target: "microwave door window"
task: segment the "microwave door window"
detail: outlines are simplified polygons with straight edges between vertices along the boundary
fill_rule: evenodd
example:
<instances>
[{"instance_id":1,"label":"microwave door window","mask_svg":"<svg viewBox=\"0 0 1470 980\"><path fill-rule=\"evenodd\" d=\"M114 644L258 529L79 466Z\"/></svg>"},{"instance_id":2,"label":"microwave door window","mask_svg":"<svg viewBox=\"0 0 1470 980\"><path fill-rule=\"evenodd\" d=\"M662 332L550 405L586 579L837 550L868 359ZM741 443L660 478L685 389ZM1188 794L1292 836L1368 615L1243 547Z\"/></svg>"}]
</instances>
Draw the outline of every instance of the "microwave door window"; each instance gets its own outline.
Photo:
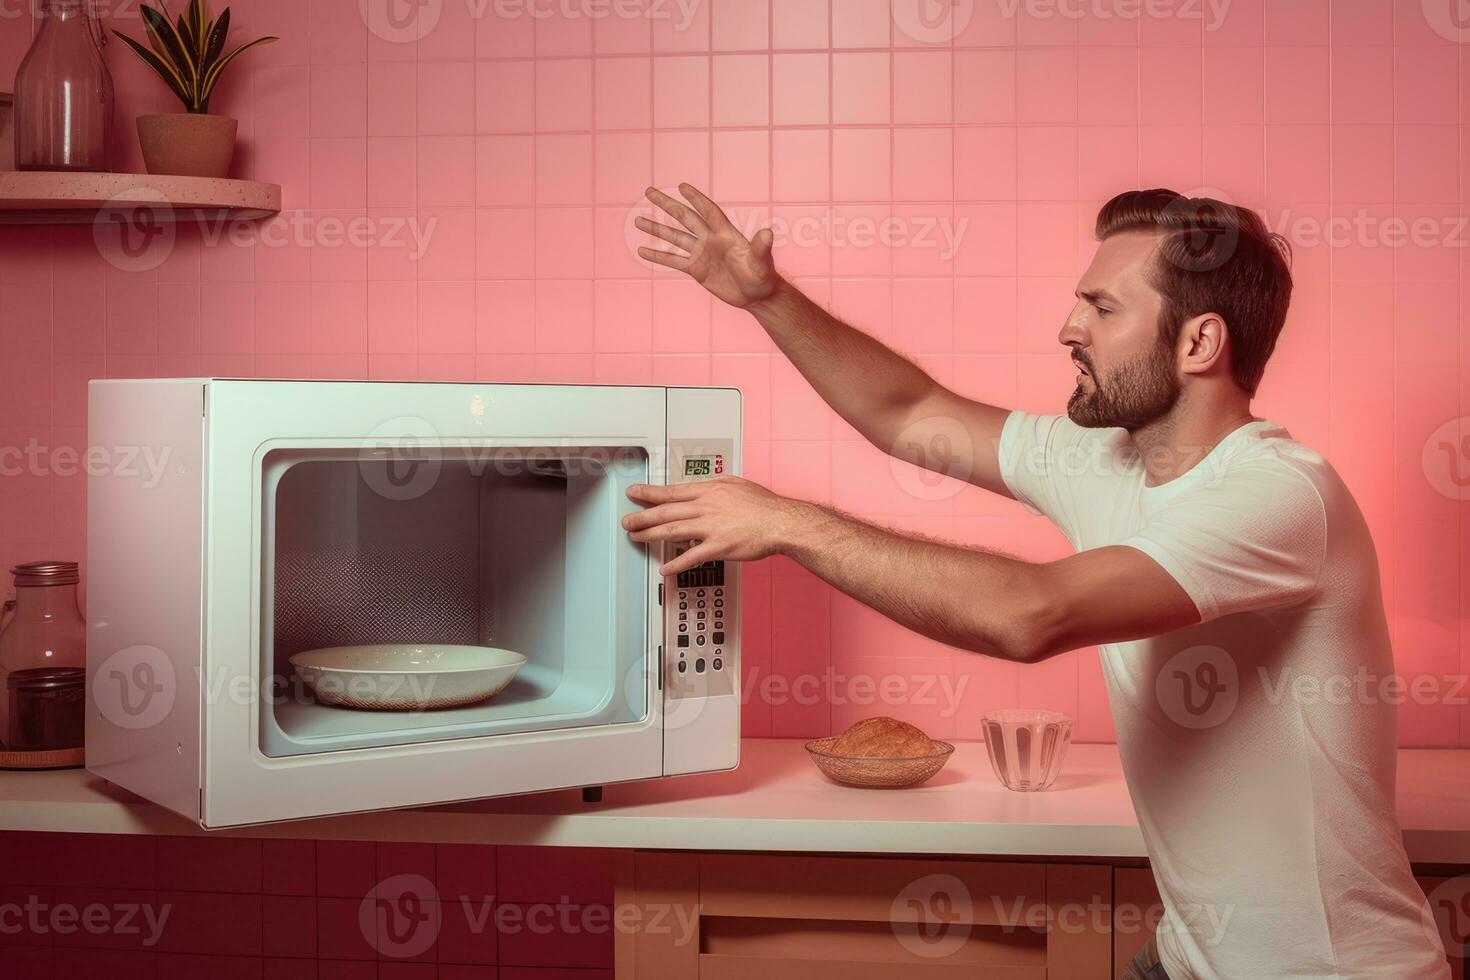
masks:
<instances>
[{"instance_id":1,"label":"microwave door window","mask_svg":"<svg viewBox=\"0 0 1470 980\"><path fill-rule=\"evenodd\" d=\"M262 751L268 756L289 756L379 746L634 722L646 717L647 576L645 555L619 529L629 484L648 480L648 455L638 448L422 449L410 455L344 449L278 449L266 456L262 673L272 695L262 703Z\"/></svg>"}]
</instances>

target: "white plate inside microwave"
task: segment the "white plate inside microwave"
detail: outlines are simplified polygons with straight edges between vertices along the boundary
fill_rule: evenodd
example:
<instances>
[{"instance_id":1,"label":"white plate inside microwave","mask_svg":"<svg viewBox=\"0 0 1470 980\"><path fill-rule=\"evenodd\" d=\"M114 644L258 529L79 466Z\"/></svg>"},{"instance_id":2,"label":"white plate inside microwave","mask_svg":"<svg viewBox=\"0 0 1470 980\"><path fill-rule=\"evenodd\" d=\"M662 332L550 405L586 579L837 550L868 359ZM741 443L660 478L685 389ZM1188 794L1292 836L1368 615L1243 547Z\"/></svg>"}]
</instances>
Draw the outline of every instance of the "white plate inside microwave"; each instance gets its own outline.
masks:
<instances>
[{"instance_id":1,"label":"white plate inside microwave","mask_svg":"<svg viewBox=\"0 0 1470 980\"><path fill-rule=\"evenodd\" d=\"M526 662L525 656L510 650L478 646L434 644L381 644L321 648L297 653L288 660L319 702L361 709L406 711L453 707L485 700L502 691Z\"/></svg>"}]
</instances>

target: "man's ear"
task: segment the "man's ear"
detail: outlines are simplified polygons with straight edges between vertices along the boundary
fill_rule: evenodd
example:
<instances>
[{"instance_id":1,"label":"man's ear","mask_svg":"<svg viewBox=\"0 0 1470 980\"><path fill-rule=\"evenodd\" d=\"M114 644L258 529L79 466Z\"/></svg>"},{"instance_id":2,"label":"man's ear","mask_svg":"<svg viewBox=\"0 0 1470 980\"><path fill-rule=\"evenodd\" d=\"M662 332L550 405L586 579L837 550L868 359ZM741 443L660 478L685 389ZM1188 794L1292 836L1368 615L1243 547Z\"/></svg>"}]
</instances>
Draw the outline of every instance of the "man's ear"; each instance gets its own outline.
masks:
<instances>
[{"instance_id":1,"label":"man's ear","mask_svg":"<svg viewBox=\"0 0 1470 980\"><path fill-rule=\"evenodd\" d=\"M1181 327L1179 341L1180 370L1187 374L1204 374L1227 368L1229 342L1228 331L1222 318L1216 313L1206 313L1186 321Z\"/></svg>"}]
</instances>

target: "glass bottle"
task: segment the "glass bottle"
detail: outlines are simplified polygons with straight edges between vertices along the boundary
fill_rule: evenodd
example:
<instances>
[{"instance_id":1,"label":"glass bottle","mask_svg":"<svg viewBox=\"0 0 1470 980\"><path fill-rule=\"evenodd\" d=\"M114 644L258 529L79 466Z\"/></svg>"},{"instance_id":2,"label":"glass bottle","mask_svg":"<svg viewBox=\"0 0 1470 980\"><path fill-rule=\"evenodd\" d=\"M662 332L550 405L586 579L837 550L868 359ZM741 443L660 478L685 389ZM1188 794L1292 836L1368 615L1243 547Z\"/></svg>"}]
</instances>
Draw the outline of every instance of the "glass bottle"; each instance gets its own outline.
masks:
<instances>
[{"instance_id":1,"label":"glass bottle","mask_svg":"<svg viewBox=\"0 0 1470 980\"><path fill-rule=\"evenodd\" d=\"M6 602L0 616L0 678L2 691L14 672L39 668L85 668L85 624L79 608L77 591L79 575L77 562L42 561L17 565L11 569L15 587L15 598ZM0 698L0 733L10 732L8 698Z\"/></svg>"},{"instance_id":2,"label":"glass bottle","mask_svg":"<svg viewBox=\"0 0 1470 980\"><path fill-rule=\"evenodd\" d=\"M88 0L43 0L40 16L40 26L16 74L14 104L16 167L21 170L70 171L109 171L113 104L113 84L101 52L102 35L87 7Z\"/></svg>"}]
</instances>

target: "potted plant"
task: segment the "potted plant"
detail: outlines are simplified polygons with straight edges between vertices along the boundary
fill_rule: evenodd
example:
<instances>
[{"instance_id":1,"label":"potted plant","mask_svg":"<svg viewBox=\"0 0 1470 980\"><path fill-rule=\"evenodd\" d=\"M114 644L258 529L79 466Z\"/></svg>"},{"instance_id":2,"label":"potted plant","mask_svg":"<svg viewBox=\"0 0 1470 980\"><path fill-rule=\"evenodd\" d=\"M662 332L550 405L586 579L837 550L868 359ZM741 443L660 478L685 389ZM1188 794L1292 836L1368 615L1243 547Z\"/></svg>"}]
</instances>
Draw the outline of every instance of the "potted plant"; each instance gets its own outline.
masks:
<instances>
[{"instance_id":1,"label":"potted plant","mask_svg":"<svg viewBox=\"0 0 1470 980\"><path fill-rule=\"evenodd\" d=\"M184 13L172 24L162 0L158 8L140 4L149 47L120 32L114 31L169 87L182 103L186 112L145 115L136 120L142 152L149 173L222 178L227 174L235 145L237 119L208 113L209 100L224 68L244 50L279 39L270 35L242 44L225 54L225 45L230 25L230 11L226 8L217 19L211 19L204 0L190 0Z\"/></svg>"}]
</instances>

